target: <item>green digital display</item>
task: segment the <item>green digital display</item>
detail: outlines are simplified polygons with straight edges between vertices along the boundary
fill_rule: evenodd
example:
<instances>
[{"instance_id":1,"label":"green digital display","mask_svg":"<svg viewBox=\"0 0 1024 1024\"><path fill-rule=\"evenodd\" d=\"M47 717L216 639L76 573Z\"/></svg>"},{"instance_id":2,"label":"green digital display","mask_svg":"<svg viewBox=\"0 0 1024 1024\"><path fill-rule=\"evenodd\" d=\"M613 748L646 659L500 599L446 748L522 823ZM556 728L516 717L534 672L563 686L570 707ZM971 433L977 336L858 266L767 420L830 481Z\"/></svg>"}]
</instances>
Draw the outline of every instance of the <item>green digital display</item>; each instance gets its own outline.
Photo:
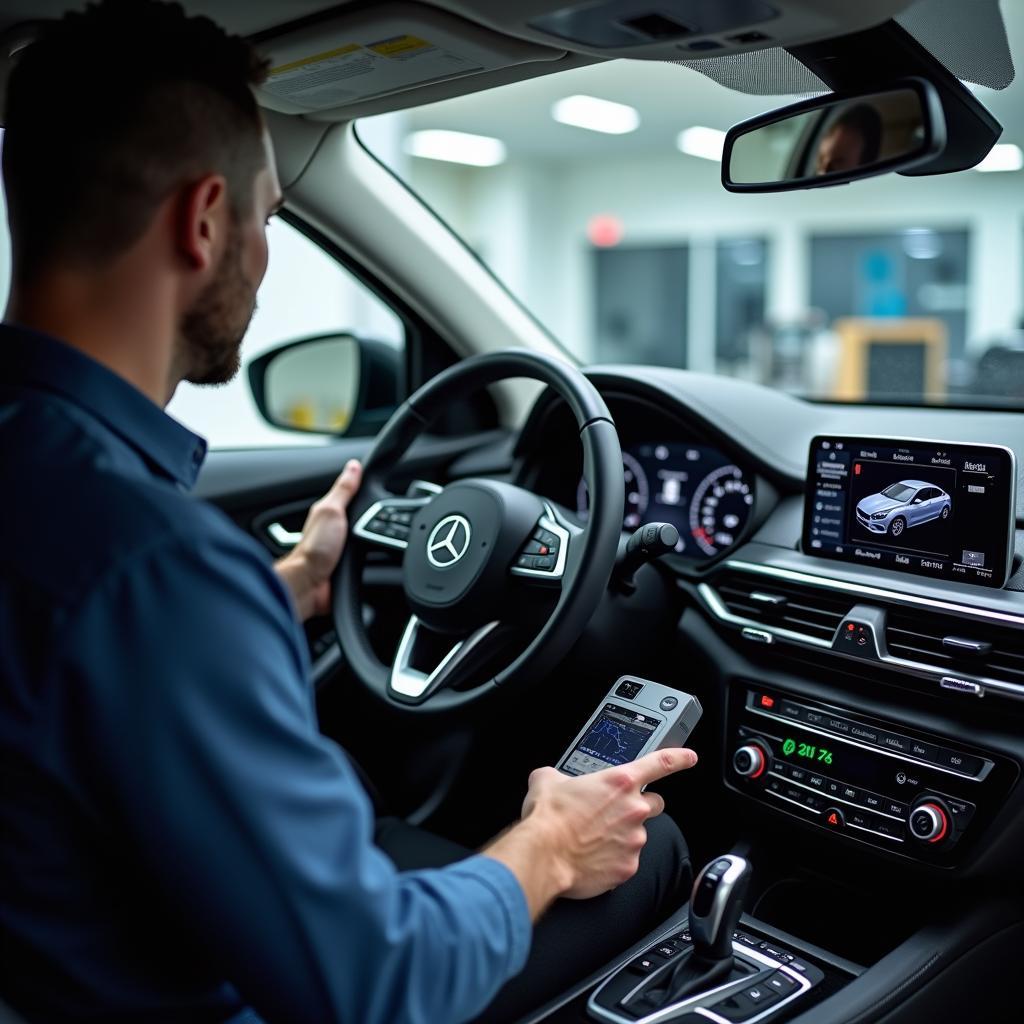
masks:
<instances>
[{"instance_id":1,"label":"green digital display","mask_svg":"<svg viewBox=\"0 0 1024 1024\"><path fill-rule=\"evenodd\" d=\"M823 747L797 741L792 738L786 738L783 743L783 753L787 756L792 756L829 765L833 764L833 752Z\"/></svg>"}]
</instances>

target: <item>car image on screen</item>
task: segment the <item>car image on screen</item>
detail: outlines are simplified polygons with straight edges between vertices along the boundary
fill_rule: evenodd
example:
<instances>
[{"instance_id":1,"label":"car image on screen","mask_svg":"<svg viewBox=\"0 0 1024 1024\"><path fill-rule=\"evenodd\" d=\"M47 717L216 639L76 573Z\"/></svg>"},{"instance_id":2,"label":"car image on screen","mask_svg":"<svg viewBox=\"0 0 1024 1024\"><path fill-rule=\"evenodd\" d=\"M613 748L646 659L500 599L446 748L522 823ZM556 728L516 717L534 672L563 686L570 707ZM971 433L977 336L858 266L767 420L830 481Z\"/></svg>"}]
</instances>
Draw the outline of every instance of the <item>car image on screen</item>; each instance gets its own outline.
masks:
<instances>
[{"instance_id":1,"label":"car image on screen","mask_svg":"<svg viewBox=\"0 0 1024 1024\"><path fill-rule=\"evenodd\" d=\"M901 536L905 529L925 523L937 518L947 519L951 511L951 497L944 490L925 481L911 479L895 482L881 491L863 498L856 506L857 520L867 529L874 533L887 534L895 538Z\"/></svg>"}]
</instances>

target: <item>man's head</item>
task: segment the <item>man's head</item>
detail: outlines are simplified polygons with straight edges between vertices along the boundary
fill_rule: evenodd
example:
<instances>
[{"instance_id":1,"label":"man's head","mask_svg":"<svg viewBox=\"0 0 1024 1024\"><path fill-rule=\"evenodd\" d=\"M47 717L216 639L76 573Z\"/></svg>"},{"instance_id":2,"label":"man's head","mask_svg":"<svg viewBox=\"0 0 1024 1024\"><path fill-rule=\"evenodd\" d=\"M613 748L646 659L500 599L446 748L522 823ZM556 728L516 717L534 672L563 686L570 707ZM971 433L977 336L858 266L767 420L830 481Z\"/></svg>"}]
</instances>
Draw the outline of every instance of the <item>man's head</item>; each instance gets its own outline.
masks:
<instances>
[{"instance_id":1,"label":"man's head","mask_svg":"<svg viewBox=\"0 0 1024 1024\"><path fill-rule=\"evenodd\" d=\"M842 113L829 128L818 149L816 171L818 175L842 171L848 171L875 163L878 159L881 147L883 124L877 109L863 102Z\"/></svg>"},{"instance_id":2,"label":"man's head","mask_svg":"<svg viewBox=\"0 0 1024 1024\"><path fill-rule=\"evenodd\" d=\"M3 160L13 252L15 288L27 288L55 273L102 273L125 259L153 260L153 270L172 282L175 343L173 358L178 377L198 383L226 382L237 371L239 346L255 306L255 293L267 266L265 220L281 200L272 153L251 87L263 80L267 67L241 38L230 36L205 17L186 17L179 5L147 0L106 0L54 22L22 54L8 84Z\"/></svg>"}]
</instances>

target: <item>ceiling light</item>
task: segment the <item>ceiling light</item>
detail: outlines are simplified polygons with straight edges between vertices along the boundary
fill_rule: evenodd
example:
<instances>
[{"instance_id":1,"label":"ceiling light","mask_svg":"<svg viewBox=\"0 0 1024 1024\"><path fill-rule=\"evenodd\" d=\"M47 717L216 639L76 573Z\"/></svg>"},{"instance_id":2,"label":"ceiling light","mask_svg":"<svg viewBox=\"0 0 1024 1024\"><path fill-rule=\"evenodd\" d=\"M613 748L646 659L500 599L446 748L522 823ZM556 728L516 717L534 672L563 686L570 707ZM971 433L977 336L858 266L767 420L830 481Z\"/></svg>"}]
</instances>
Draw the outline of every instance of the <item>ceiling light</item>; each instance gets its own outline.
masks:
<instances>
[{"instance_id":1,"label":"ceiling light","mask_svg":"<svg viewBox=\"0 0 1024 1024\"><path fill-rule=\"evenodd\" d=\"M506 155L506 147L503 141L497 138L450 130L426 129L413 132L404 141L404 151L414 156L482 167L494 166L504 162Z\"/></svg>"},{"instance_id":2,"label":"ceiling light","mask_svg":"<svg viewBox=\"0 0 1024 1024\"><path fill-rule=\"evenodd\" d=\"M985 158L974 167L975 170L985 172L1016 171L1021 170L1024 165L1024 154L1019 146L1012 144L1000 144L994 146Z\"/></svg>"},{"instance_id":3,"label":"ceiling light","mask_svg":"<svg viewBox=\"0 0 1024 1024\"><path fill-rule=\"evenodd\" d=\"M558 122L590 130L612 134L624 134L634 131L640 123L639 115L635 108L627 105L586 95L573 95L562 99L553 104L550 115Z\"/></svg>"},{"instance_id":4,"label":"ceiling light","mask_svg":"<svg viewBox=\"0 0 1024 1024\"><path fill-rule=\"evenodd\" d=\"M721 162L724 145L725 132L707 127L695 126L681 131L677 138L677 146L679 150L688 155Z\"/></svg>"}]
</instances>

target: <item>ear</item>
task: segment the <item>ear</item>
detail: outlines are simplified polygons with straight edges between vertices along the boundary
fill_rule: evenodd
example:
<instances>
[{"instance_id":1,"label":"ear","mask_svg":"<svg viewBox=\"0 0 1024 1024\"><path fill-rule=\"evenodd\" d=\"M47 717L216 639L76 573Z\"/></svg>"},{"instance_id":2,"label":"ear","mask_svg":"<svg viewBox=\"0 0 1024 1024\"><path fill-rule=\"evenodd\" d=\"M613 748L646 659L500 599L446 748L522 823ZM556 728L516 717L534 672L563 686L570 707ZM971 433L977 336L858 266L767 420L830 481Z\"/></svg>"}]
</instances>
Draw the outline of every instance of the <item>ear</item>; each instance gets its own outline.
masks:
<instances>
[{"instance_id":1,"label":"ear","mask_svg":"<svg viewBox=\"0 0 1024 1024\"><path fill-rule=\"evenodd\" d=\"M215 261L217 251L221 247L226 236L228 209L226 182L222 175L210 174L182 188L178 208L177 241L179 251L190 267L200 271L208 269Z\"/></svg>"}]
</instances>

